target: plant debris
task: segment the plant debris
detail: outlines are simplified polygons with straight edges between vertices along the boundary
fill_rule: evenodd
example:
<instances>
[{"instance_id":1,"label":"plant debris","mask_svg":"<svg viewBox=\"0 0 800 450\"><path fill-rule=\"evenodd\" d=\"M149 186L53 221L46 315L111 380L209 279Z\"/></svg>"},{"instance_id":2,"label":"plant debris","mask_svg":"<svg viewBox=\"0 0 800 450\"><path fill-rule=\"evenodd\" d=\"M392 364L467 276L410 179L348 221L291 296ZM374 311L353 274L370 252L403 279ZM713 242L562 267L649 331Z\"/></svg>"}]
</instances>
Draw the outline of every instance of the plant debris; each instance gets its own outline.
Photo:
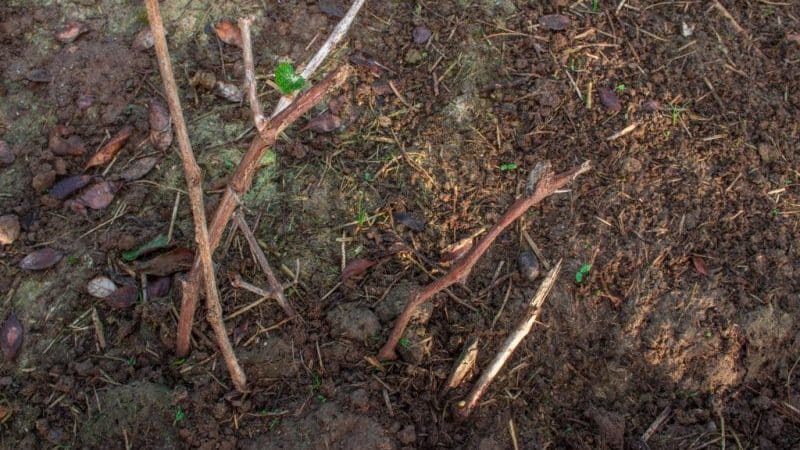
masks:
<instances>
[{"instance_id":1,"label":"plant debris","mask_svg":"<svg viewBox=\"0 0 800 450\"><path fill-rule=\"evenodd\" d=\"M63 156L81 156L86 152L85 147L80 137L72 135L66 138L64 137L72 133L71 128L61 125L56 125L50 132L48 145L50 150L54 155Z\"/></svg>"},{"instance_id":2,"label":"plant debris","mask_svg":"<svg viewBox=\"0 0 800 450\"><path fill-rule=\"evenodd\" d=\"M132 126L125 126L108 142L94 154L86 164L83 170L86 170L92 167L105 165L113 160L116 155L131 136L134 130Z\"/></svg>"},{"instance_id":3,"label":"plant debris","mask_svg":"<svg viewBox=\"0 0 800 450\"><path fill-rule=\"evenodd\" d=\"M71 21L66 24L60 29L57 32L55 36L58 41L62 43L70 43L74 41L81 35L85 33L90 30L83 23L76 21Z\"/></svg>"},{"instance_id":4,"label":"plant debris","mask_svg":"<svg viewBox=\"0 0 800 450\"><path fill-rule=\"evenodd\" d=\"M85 188L95 177L92 175L76 175L64 178L55 183L50 189L48 193L50 196L58 200L64 200L79 190Z\"/></svg>"},{"instance_id":5,"label":"plant debris","mask_svg":"<svg viewBox=\"0 0 800 450\"><path fill-rule=\"evenodd\" d=\"M22 345L24 338L24 329L14 313L12 312L0 326L0 348L8 361L14 361Z\"/></svg>"},{"instance_id":6,"label":"plant debris","mask_svg":"<svg viewBox=\"0 0 800 450\"><path fill-rule=\"evenodd\" d=\"M323 113L312 119L308 123L302 130L310 130L319 133L328 133L336 130L340 128L342 124L341 118L331 113Z\"/></svg>"},{"instance_id":7,"label":"plant debris","mask_svg":"<svg viewBox=\"0 0 800 450\"><path fill-rule=\"evenodd\" d=\"M26 270L37 271L47 269L57 264L63 257L63 253L57 250L47 247L31 252L20 261L19 266L21 269Z\"/></svg>"},{"instance_id":8,"label":"plant debris","mask_svg":"<svg viewBox=\"0 0 800 450\"><path fill-rule=\"evenodd\" d=\"M16 241L20 233L20 224L18 216L14 214L7 214L0 217L0 245L9 245Z\"/></svg>"},{"instance_id":9,"label":"plant debris","mask_svg":"<svg viewBox=\"0 0 800 450\"><path fill-rule=\"evenodd\" d=\"M190 80L190 84L196 89L201 88L204 90L209 91L213 90L215 88L217 80L215 74L211 72L199 71L194 74Z\"/></svg>"},{"instance_id":10,"label":"plant debris","mask_svg":"<svg viewBox=\"0 0 800 450\"><path fill-rule=\"evenodd\" d=\"M100 210L105 208L113 201L117 188L115 183L108 181L101 180L86 188L76 199L67 201L67 206L74 211L85 214L87 208L95 210Z\"/></svg>"},{"instance_id":11,"label":"plant debris","mask_svg":"<svg viewBox=\"0 0 800 450\"><path fill-rule=\"evenodd\" d=\"M455 262L470 250L474 243L474 236L470 236L462 239L455 243L449 245L443 249L440 255L440 262L443 264L449 264Z\"/></svg>"},{"instance_id":12,"label":"plant debris","mask_svg":"<svg viewBox=\"0 0 800 450\"><path fill-rule=\"evenodd\" d=\"M151 145L158 150L165 151L171 145L173 138L172 123L170 114L166 107L159 101L154 99L150 103L148 115L150 130L149 138Z\"/></svg>"},{"instance_id":13,"label":"plant debris","mask_svg":"<svg viewBox=\"0 0 800 450\"><path fill-rule=\"evenodd\" d=\"M432 35L431 30L427 27L423 25L419 25L412 30L412 37L415 44L420 45L425 44L429 40Z\"/></svg>"},{"instance_id":14,"label":"plant debris","mask_svg":"<svg viewBox=\"0 0 800 450\"><path fill-rule=\"evenodd\" d=\"M237 24L227 19L223 19L214 24L213 28L216 35L221 41L227 44L242 48L243 44L241 32Z\"/></svg>"},{"instance_id":15,"label":"plant debris","mask_svg":"<svg viewBox=\"0 0 800 450\"><path fill-rule=\"evenodd\" d=\"M243 100L243 91L237 86L231 83L220 81L215 82L215 87L214 91L216 95L230 102L237 103L241 103Z\"/></svg>"},{"instance_id":16,"label":"plant debris","mask_svg":"<svg viewBox=\"0 0 800 450\"><path fill-rule=\"evenodd\" d=\"M424 219L413 213L405 212L396 212L392 214L392 216L394 221L403 225L416 232L420 232L424 230L426 224Z\"/></svg>"},{"instance_id":17,"label":"plant debris","mask_svg":"<svg viewBox=\"0 0 800 450\"><path fill-rule=\"evenodd\" d=\"M566 30L570 23L569 17L559 14L554 14L550 15L544 15L539 18L539 24L551 31L561 31Z\"/></svg>"},{"instance_id":18,"label":"plant debris","mask_svg":"<svg viewBox=\"0 0 800 450\"><path fill-rule=\"evenodd\" d=\"M598 92L600 100L604 107L613 112L617 112L621 110L621 103L619 97L617 93L614 89L604 86L598 88Z\"/></svg>"},{"instance_id":19,"label":"plant debris","mask_svg":"<svg viewBox=\"0 0 800 450\"><path fill-rule=\"evenodd\" d=\"M123 252L122 255L123 260L130 262L135 260L142 256L159 249L166 248L169 244L169 240L167 235L161 234L142 245L134 249Z\"/></svg>"},{"instance_id":20,"label":"plant debris","mask_svg":"<svg viewBox=\"0 0 800 450\"><path fill-rule=\"evenodd\" d=\"M708 269L704 259L700 256L694 255L691 258L694 267L696 271L700 274L704 276L708 276Z\"/></svg>"},{"instance_id":21,"label":"plant debris","mask_svg":"<svg viewBox=\"0 0 800 450\"><path fill-rule=\"evenodd\" d=\"M129 182L137 180L147 175L156 165L159 162L160 158L156 156L150 156L148 157L140 158L134 161L121 172L118 174L119 178Z\"/></svg>"},{"instance_id":22,"label":"plant debris","mask_svg":"<svg viewBox=\"0 0 800 450\"><path fill-rule=\"evenodd\" d=\"M145 262L136 264L136 270L141 273L150 275L161 276L165 276L170 275L176 272L186 271L192 267L194 259L194 253L191 249L180 247L155 257Z\"/></svg>"},{"instance_id":23,"label":"plant debris","mask_svg":"<svg viewBox=\"0 0 800 450\"><path fill-rule=\"evenodd\" d=\"M166 297L168 296L171 288L171 276L166 276L164 277L159 277L148 281L146 290L148 299L156 299Z\"/></svg>"},{"instance_id":24,"label":"plant debris","mask_svg":"<svg viewBox=\"0 0 800 450\"><path fill-rule=\"evenodd\" d=\"M139 289L135 286L127 285L119 288L105 298L106 303L113 308L118 309L124 309L133 305L139 299Z\"/></svg>"},{"instance_id":25,"label":"plant debris","mask_svg":"<svg viewBox=\"0 0 800 450\"><path fill-rule=\"evenodd\" d=\"M145 27L137 33L134 39L133 44L133 48L136 50L142 51L151 49L154 45L154 38L152 32L149 27Z\"/></svg>"},{"instance_id":26,"label":"plant debris","mask_svg":"<svg viewBox=\"0 0 800 450\"><path fill-rule=\"evenodd\" d=\"M378 263L378 261L366 258L359 258L361 259L356 259L349 262L342 271L341 278L343 284L346 284L354 279L359 277L368 269Z\"/></svg>"}]
</instances>

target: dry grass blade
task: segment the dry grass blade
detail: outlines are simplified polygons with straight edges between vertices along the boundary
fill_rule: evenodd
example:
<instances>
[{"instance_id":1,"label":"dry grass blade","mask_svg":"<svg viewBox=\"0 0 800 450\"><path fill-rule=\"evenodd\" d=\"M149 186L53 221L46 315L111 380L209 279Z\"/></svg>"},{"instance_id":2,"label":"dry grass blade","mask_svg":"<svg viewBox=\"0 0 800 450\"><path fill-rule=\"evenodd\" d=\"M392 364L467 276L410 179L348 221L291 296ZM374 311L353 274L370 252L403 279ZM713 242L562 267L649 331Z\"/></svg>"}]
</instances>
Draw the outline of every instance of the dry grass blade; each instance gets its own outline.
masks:
<instances>
[{"instance_id":1,"label":"dry grass blade","mask_svg":"<svg viewBox=\"0 0 800 450\"><path fill-rule=\"evenodd\" d=\"M198 246L199 259L202 264L207 302L208 320L215 333L219 348L235 386L240 391L246 391L246 377L237 360L222 321L222 314L211 255L211 248L204 208L201 171L197 164L192 151L169 56L158 0L146 0L147 13L154 39L156 53L170 112L175 124L181 158L183 163L195 226L195 236Z\"/></svg>"}]
</instances>

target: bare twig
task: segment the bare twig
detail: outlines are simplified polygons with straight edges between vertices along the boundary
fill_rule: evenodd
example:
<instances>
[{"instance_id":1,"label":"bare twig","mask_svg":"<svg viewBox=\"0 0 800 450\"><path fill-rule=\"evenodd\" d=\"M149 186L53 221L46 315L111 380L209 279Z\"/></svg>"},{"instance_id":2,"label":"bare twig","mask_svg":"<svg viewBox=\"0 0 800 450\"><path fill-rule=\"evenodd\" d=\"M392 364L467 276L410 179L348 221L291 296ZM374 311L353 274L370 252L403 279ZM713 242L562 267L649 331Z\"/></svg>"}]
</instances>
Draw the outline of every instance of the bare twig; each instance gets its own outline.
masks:
<instances>
[{"instance_id":1,"label":"bare twig","mask_svg":"<svg viewBox=\"0 0 800 450\"><path fill-rule=\"evenodd\" d=\"M466 400L457 403L455 407L455 414L462 419L468 417L477 404L483 394L517 347L528 334L541 315L543 303L551 290L559 274L562 264L562 259L555 266L547 275L540 286L536 294L530 302L528 309L528 317L519 323L515 329L508 337L488 368L482 373L480 378L473 387Z\"/></svg>"},{"instance_id":2,"label":"bare twig","mask_svg":"<svg viewBox=\"0 0 800 450\"><path fill-rule=\"evenodd\" d=\"M271 120L265 128L264 132L256 136L229 183L228 187L215 211L209 230L209 243L211 249L215 249L220 242L223 232L239 202L239 198L250 187L254 175L259 166L259 161L268 148L274 144L279 134L292 123L322 100L328 91L342 84L349 73L349 66L343 66L329 75L319 83L301 95L287 108ZM189 352L191 330L195 311L201 274L199 259L196 258L192 269L183 284L182 301L176 344L178 355L185 356Z\"/></svg>"},{"instance_id":3,"label":"bare twig","mask_svg":"<svg viewBox=\"0 0 800 450\"><path fill-rule=\"evenodd\" d=\"M265 120L260 103L258 99L257 90L255 79L254 61L251 41L250 26L253 20L251 16L246 18L240 18L238 22L242 38L243 48L243 61L245 73L245 83L249 101L253 116L254 124L259 133L264 132Z\"/></svg>"},{"instance_id":4,"label":"bare twig","mask_svg":"<svg viewBox=\"0 0 800 450\"><path fill-rule=\"evenodd\" d=\"M153 34L157 58L171 115L175 122L175 127L185 174L195 226L195 238L197 243L199 256L203 271L207 303L207 318L215 333L218 345L234 384L239 391L246 390L246 377L237 360L222 321L222 314L211 255L212 251L205 216L202 188L202 176L193 154L181 106L169 56L158 0L146 0L147 12L151 30Z\"/></svg>"},{"instance_id":5,"label":"bare twig","mask_svg":"<svg viewBox=\"0 0 800 450\"><path fill-rule=\"evenodd\" d=\"M263 251L260 247L252 231L244 218L243 214L240 210L235 213L234 218L236 224L245 237L254 256L266 277L270 290L274 297L288 317L294 317L296 313L287 300L284 295L283 287L274 275L272 270Z\"/></svg>"},{"instance_id":6,"label":"bare twig","mask_svg":"<svg viewBox=\"0 0 800 450\"><path fill-rule=\"evenodd\" d=\"M543 169L548 165L540 163L530 173L535 180L526 196L517 200L500 219L498 223L490 229L483 239L471 248L469 252L457 261L446 275L427 285L424 289L409 300L404 310L396 319L393 330L378 355L378 360L385 360L396 359L396 346L417 307L433 297L437 293L458 282L464 283L468 277L475 264L504 230L530 208L573 180L578 176L590 170L590 162L585 162L580 166L558 175L554 175L549 169Z\"/></svg>"},{"instance_id":7,"label":"bare twig","mask_svg":"<svg viewBox=\"0 0 800 450\"><path fill-rule=\"evenodd\" d=\"M308 63L306 64L301 73L302 77L307 80L312 76L317 69L324 61L330 53L344 37L351 26L360 9L364 4L366 0L355 0L345 15L335 27L327 39ZM293 96L283 96L279 101L272 115L273 118L286 108L292 102Z\"/></svg>"}]
</instances>

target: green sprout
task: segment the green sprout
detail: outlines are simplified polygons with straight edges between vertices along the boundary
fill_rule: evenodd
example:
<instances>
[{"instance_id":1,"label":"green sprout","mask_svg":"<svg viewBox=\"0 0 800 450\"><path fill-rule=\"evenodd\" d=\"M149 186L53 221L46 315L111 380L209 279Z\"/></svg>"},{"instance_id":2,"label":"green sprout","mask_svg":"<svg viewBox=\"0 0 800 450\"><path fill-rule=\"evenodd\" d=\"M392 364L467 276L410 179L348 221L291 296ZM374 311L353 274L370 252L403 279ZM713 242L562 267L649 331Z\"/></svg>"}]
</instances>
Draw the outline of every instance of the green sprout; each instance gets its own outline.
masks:
<instances>
[{"instance_id":1,"label":"green sprout","mask_svg":"<svg viewBox=\"0 0 800 450\"><path fill-rule=\"evenodd\" d=\"M295 69L291 63L283 62L278 64L275 70L275 81L281 91L285 95L289 95L303 88L305 84L305 79L300 75L295 72Z\"/></svg>"},{"instance_id":2,"label":"green sprout","mask_svg":"<svg viewBox=\"0 0 800 450\"><path fill-rule=\"evenodd\" d=\"M169 243L168 235L161 234L144 244L134 249L123 252L122 257L127 263L137 259L140 256L151 251L166 247Z\"/></svg>"},{"instance_id":3,"label":"green sprout","mask_svg":"<svg viewBox=\"0 0 800 450\"><path fill-rule=\"evenodd\" d=\"M778 217L776 216L780 215L780 210L777 208L773 208L770 213L771 213L772 217Z\"/></svg>"},{"instance_id":4,"label":"green sprout","mask_svg":"<svg viewBox=\"0 0 800 450\"><path fill-rule=\"evenodd\" d=\"M599 8L599 0L593 0L592 3L592 11L593 13L597 13Z\"/></svg>"},{"instance_id":5,"label":"green sprout","mask_svg":"<svg viewBox=\"0 0 800 450\"><path fill-rule=\"evenodd\" d=\"M174 425L186 419L186 413L180 408L178 408L175 413L173 425Z\"/></svg>"},{"instance_id":6,"label":"green sprout","mask_svg":"<svg viewBox=\"0 0 800 450\"><path fill-rule=\"evenodd\" d=\"M312 376L312 391L318 391L321 386L322 382L321 378L318 373L314 372Z\"/></svg>"},{"instance_id":7,"label":"green sprout","mask_svg":"<svg viewBox=\"0 0 800 450\"><path fill-rule=\"evenodd\" d=\"M505 163L500 166L500 170L503 171L509 171L516 170L518 167L519 166L515 163Z\"/></svg>"},{"instance_id":8,"label":"green sprout","mask_svg":"<svg viewBox=\"0 0 800 450\"><path fill-rule=\"evenodd\" d=\"M588 263L583 263L580 267L576 273L575 278L575 279L577 283L581 283L588 274L591 269L592 265Z\"/></svg>"},{"instance_id":9,"label":"green sprout","mask_svg":"<svg viewBox=\"0 0 800 450\"><path fill-rule=\"evenodd\" d=\"M136 359L135 357L131 357L126 360L126 364L131 367L134 367L136 364Z\"/></svg>"},{"instance_id":10,"label":"green sprout","mask_svg":"<svg viewBox=\"0 0 800 450\"><path fill-rule=\"evenodd\" d=\"M399 346L405 349L407 349L410 347L410 343L409 339L405 338L401 338L398 342Z\"/></svg>"},{"instance_id":11,"label":"green sprout","mask_svg":"<svg viewBox=\"0 0 800 450\"><path fill-rule=\"evenodd\" d=\"M68 265L73 266L77 264L79 260L79 258L73 255L69 255L66 260L66 261Z\"/></svg>"},{"instance_id":12,"label":"green sprout","mask_svg":"<svg viewBox=\"0 0 800 450\"><path fill-rule=\"evenodd\" d=\"M626 87L624 84L620 83L615 88L616 91L621 93L625 91Z\"/></svg>"},{"instance_id":13,"label":"green sprout","mask_svg":"<svg viewBox=\"0 0 800 450\"><path fill-rule=\"evenodd\" d=\"M170 365L174 367L178 367L181 366L187 362L187 359L185 358L177 358L170 363Z\"/></svg>"},{"instance_id":14,"label":"green sprout","mask_svg":"<svg viewBox=\"0 0 800 450\"><path fill-rule=\"evenodd\" d=\"M670 105L670 114L672 121L672 126L676 126L681 118L683 113L686 109L675 105Z\"/></svg>"}]
</instances>

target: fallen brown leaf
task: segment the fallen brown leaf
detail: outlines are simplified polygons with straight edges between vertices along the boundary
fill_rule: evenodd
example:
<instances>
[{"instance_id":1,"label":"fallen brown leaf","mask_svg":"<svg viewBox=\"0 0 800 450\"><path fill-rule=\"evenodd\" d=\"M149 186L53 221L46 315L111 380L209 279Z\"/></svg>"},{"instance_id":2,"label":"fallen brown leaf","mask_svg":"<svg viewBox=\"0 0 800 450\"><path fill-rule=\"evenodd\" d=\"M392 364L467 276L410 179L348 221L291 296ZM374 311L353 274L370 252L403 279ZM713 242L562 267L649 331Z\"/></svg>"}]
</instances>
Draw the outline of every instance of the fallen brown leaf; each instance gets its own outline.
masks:
<instances>
[{"instance_id":1,"label":"fallen brown leaf","mask_svg":"<svg viewBox=\"0 0 800 450\"><path fill-rule=\"evenodd\" d=\"M95 176L90 175L75 175L77 176L72 176L62 179L57 182L50 188L49 193L50 196L58 200L63 200L65 199L74 193L88 185Z\"/></svg>"},{"instance_id":2,"label":"fallen brown leaf","mask_svg":"<svg viewBox=\"0 0 800 450\"><path fill-rule=\"evenodd\" d=\"M0 347L6 359L10 361L14 361L23 342L24 338L24 329L14 313L12 312L3 323L0 327Z\"/></svg>"},{"instance_id":3,"label":"fallen brown leaf","mask_svg":"<svg viewBox=\"0 0 800 450\"><path fill-rule=\"evenodd\" d=\"M197 89L197 88L201 88L209 91L213 90L216 84L216 76L210 72L199 71L194 74L190 80L190 84Z\"/></svg>"},{"instance_id":4,"label":"fallen brown leaf","mask_svg":"<svg viewBox=\"0 0 800 450\"><path fill-rule=\"evenodd\" d=\"M302 130L309 130L320 133L327 133L336 130L341 127L343 121L339 117L330 113L324 113L309 121L307 125Z\"/></svg>"},{"instance_id":5,"label":"fallen brown leaf","mask_svg":"<svg viewBox=\"0 0 800 450\"><path fill-rule=\"evenodd\" d=\"M130 307L137 301L139 292L138 287L129 285L127 286L123 286L117 289L107 297L105 297L105 301L113 308L118 309L122 309Z\"/></svg>"},{"instance_id":6,"label":"fallen brown leaf","mask_svg":"<svg viewBox=\"0 0 800 450\"><path fill-rule=\"evenodd\" d=\"M213 28L218 38L224 43L242 48L243 45L241 33L239 26L229 20L223 19L214 24Z\"/></svg>"},{"instance_id":7,"label":"fallen brown leaf","mask_svg":"<svg viewBox=\"0 0 800 450\"><path fill-rule=\"evenodd\" d=\"M151 145L158 150L164 151L172 144L173 137L171 117L168 110L162 103L157 100L152 100L150 104L148 117L150 129L149 138Z\"/></svg>"},{"instance_id":8,"label":"fallen brown leaf","mask_svg":"<svg viewBox=\"0 0 800 450\"><path fill-rule=\"evenodd\" d=\"M74 41L82 34L90 30L83 23L75 21L71 21L58 30L55 36L58 41L62 43L69 43Z\"/></svg>"},{"instance_id":9,"label":"fallen brown leaf","mask_svg":"<svg viewBox=\"0 0 800 450\"><path fill-rule=\"evenodd\" d=\"M350 262L346 265L342 272L341 277L342 282L346 283L352 279L352 278L357 277L364 273L368 269L373 266L377 264L378 262L374 260L366 258L360 258L362 259L357 259Z\"/></svg>"},{"instance_id":10,"label":"fallen brown leaf","mask_svg":"<svg viewBox=\"0 0 800 450\"><path fill-rule=\"evenodd\" d=\"M51 248L42 248L31 253L24 257L19 263L19 267L24 270L31 270L35 271L47 269L55 265L63 258L63 254L59 251Z\"/></svg>"},{"instance_id":11,"label":"fallen brown leaf","mask_svg":"<svg viewBox=\"0 0 800 450\"><path fill-rule=\"evenodd\" d=\"M553 14L551 15L544 15L539 18L539 23L544 27L549 30L554 31L562 31L566 29L570 24L570 20L567 16L559 14Z\"/></svg>"},{"instance_id":12,"label":"fallen brown leaf","mask_svg":"<svg viewBox=\"0 0 800 450\"><path fill-rule=\"evenodd\" d=\"M119 177L126 181L132 181L137 180L143 177L152 170L159 161L159 157L155 156L141 158L136 160L123 170L119 175Z\"/></svg>"},{"instance_id":13,"label":"fallen brown leaf","mask_svg":"<svg viewBox=\"0 0 800 450\"><path fill-rule=\"evenodd\" d=\"M85 207L96 210L104 209L106 207L113 201L117 186L112 182L102 180L95 183L86 189L79 195L75 201Z\"/></svg>"},{"instance_id":14,"label":"fallen brown leaf","mask_svg":"<svg viewBox=\"0 0 800 450\"><path fill-rule=\"evenodd\" d=\"M48 146L51 152L56 155L62 156L66 155L71 156L79 156L85 153L85 147L79 136L73 136L65 137L73 132L71 129L62 125L57 125L50 131Z\"/></svg>"},{"instance_id":15,"label":"fallen brown leaf","mask_svg":"<svg viewBox=\"0 0 800 450\"><path fill-rule=\"evenodd\" d=\"M108 142L93 155L83 169L86 170L92 167L108 164L124 145L131 136L134 129L130 126L125 126Z\"/></svg>"},{"instance_id":16,"label":"fallen brown leaf","mask_svg":"<svg viewBox=\"0 0 800 450\"><path fill-rule=\"evenodd\" d=\"M155 257L145 262L136 264L136 269L141 273L157 276L167 276L173 273L187 270L191 268L194 260L194 253L191 249L180 247Z\"/></svg>"},{"instance_id":17,"label":"fallen brown leaf","mask_svg":"<svg viewBox=\"0 0 800 450\"><path fill-rule=\"evenodd\" d=\"M166 276L164 277L159 277L148 281L147 288L146 290L148 299L153 299L162 298L168 296L171 288L171 276Z\"/></svg>"},{"instance_id":18,"label":"fallen brown leaf","mask_svg":"<svg viewBox=\"0 0 800 450\"><path fill-rule=\"evenodd\" d=\"M419 232L425 229L425 220L417 215L412 213L406 212L396 212L392 214L394 221L403 225L404 225L413 231Z\"/></svg>"},{"instance_id":19,"label":"fallen brown leaf","mask_svg":"<svg viewBox=\"0 0 800 450\"><path fill-rule=\"evenodd\" d=\"M598 87L598 92L600 100L604 107L611 111L616 112L621 111L621 103L619 97L616 92L612 89L608 87Z\"/></svg>"},{"instance_id":20,"label":"fallen brown leaf","mask_svg":"<svg viewBox=\"0 0 800 450\"><path fill-rule=\"evenodd\" d=\"M140 51L148 50L154 46L154 37L149 27L145 27L145 28L139 31L135 37L133 43L133 48Z\"/></svg>"},{"instance_id":21,"label":"fallen brown leaf","mask_svg":"<svg viewBox=\"0 0 800 450\"><path fill-rule=\"evenodd\" d=\"M691 257L693 265L697 272L704 276L708 276L708 270L704 258L695 255Z\"/></svg>"}]
</instances>

